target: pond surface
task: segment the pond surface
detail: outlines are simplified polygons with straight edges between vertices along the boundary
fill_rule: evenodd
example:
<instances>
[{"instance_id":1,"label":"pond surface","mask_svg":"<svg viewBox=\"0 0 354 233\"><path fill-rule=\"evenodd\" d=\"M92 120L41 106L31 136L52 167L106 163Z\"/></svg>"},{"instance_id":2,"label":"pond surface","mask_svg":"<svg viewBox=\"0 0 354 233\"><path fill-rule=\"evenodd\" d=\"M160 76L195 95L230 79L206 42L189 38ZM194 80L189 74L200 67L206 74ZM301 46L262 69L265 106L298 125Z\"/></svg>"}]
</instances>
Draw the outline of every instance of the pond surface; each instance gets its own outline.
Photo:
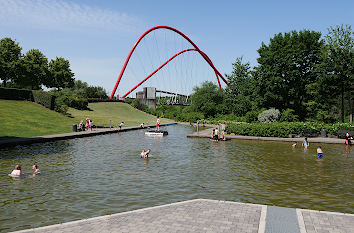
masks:
<instances>
[{"instance_id":1,"label":"pond surface","mask_svg":"<svg viewBox=\"0 0 354 233\"><path fill-rule=\"evenodd\" d=\"M48 225L153 206L198 198L203 198L322 210L354 213L354 158L354 146L351 151L346 151L345 145L323 144L324 158L317 161L315 154L317 144L311 144L307 151L301 148L291 149L291 143L238 140L222 142L214 142L207 139L186 138L187 134L192 133L193 129L186 126L168 126L169 135L161 138L145 136L143 130L107 135L22 146L0 150L0 232L11 231ZM8 176L16 164L21 164L24 172L29 174L35 161L43 173L35 177L13 178ZM142 148L152 150L150 160L138 158Z\"/></svg>"}]
</instances>

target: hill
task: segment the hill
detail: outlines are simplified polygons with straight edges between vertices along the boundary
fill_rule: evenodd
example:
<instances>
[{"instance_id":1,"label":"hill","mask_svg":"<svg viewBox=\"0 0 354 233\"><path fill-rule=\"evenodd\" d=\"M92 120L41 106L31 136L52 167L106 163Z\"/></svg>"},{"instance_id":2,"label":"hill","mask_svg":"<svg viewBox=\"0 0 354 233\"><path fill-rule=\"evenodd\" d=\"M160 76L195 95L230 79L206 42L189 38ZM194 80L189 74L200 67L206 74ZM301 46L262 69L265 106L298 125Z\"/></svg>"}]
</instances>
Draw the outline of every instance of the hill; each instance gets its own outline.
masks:
<instances>
[{"instance_id":1,"label":"hill","mask_svg":"<svg viewBox=\"0 0 354 233\"><path fill-rule=\"evenodd\" d=\"M145 125L150 124L155 124L157 118L154 116L138 110L134 108L128 104L119 102L102 102L100 103L89 103L89 110L79 110L70 108L68 112L76 119L78 124L82 120L89 118L93 120L94 125L98 125L109 126L111 119L112 123L112 127L118 127L119 123L123 121L125 126L135 126L140 125L143 121ZM161 119L162 123L172 122L172 120L166 119Z\"/></svg>"},{"instance_id":2,"label":"hill","mask_svg":"<svg viewBox=\"0 0 354 233\"><path fill-rule=\"evenodd\" d=\"M132 126L141 124L143 122L146 124L152 124L156 121L156 117L145 113L138 110L125 103L90 103L89 106L90 110L82 111L74 109L69 109L69 112L73 117L67 117L55 112L35 103L26 101L4 100L0 99L0 120L1 124L0 131L0 140L19 137L29 137L72 132L72 124L77 124L88 117L92 119L95 125L100 125L109 126L109 121L112 120L112 126L116 127L121 121L125 121L125 126ZM161 122L171 122L167 119L161 119Z\"/></svg>"}]
</instances>

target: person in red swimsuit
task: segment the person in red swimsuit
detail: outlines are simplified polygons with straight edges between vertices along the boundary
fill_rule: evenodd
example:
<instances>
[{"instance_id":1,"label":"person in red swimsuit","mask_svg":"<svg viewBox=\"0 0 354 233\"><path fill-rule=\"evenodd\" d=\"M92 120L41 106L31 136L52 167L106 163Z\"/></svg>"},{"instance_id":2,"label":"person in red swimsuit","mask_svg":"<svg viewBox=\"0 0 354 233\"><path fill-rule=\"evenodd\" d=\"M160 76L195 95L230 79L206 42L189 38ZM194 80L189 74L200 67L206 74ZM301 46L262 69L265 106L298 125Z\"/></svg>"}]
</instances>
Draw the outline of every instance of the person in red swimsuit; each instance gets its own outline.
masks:
<instances>
[{"instance_id":1,"label":"person in red swimsuit","mask_svg":"<svg viewBox=\"0 0 354 233\"><path fill-rule=\"evenodd\" d=\"M156 123L157 131L161 131L159 129L160 124L160 120L158 116Z\"/></svg>"}]
</instances>

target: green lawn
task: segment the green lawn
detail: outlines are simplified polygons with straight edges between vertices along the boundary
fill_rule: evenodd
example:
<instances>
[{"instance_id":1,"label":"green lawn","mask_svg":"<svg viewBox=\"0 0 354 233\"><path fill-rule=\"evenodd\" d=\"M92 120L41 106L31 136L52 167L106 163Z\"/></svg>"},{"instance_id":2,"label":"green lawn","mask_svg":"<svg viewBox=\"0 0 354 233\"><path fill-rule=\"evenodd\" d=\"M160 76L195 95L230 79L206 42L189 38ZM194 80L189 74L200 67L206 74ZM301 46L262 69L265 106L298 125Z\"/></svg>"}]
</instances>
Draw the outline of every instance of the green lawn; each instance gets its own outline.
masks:
<instances>
[{"instance_id":1,"label":"green lawn","mask_svg":"<svg viewBox=\"0 0 354 233\"><path fill-rule=\"evenodd\" d=\"M12 138L19 137L27 137L63 133L69 132L72 130L71 126L73 122L73 119L64 116L56 112L50 110L38 104L31 102L26 101L6 100L0 100L0 120L1 124L0 131L0 139Z\"/></svg>"},{"instance_id":2,"label":"green lawn","mask_svg":"<svg viewBox=\"0 0 354 233\"><path fill-rule=\"evenodd\" d=\"M116 127L121 121L125 121L125 126L138 126L143 122L146 124L154 124L156 121L156 117L137 110L129 105L124 103L116 103L112 102L104 103L90 103L89 105L90 111L86 110L84 111L73 109L69 109L69 113L73 116L71 118L50 110L36 103L26 101L4 100L0 100L0 120L1 124L0 131L0 140L9 138L24 137L38 136L63 133L72 132L72 124L78 124L80 120L84 120L88 117L92 119L95 125L100 125L109 126L109 121L112 120L112 126ZM163 123L171 122L171 120L165 119L161 119L162 124Z\"/></svg>"},{"instance_id":3,"label":"green lawn","mask_svg":"<svg viewBox=\"0 0 354 233\"><path fill-rule=\"evenodd\" d=\"M69 113L76 119L78 124L82 120L89 118L93 120L94 125L98 125L109 126L110 119L112 122L112 126L117 127L122 120L125 124L125 126L135 126L140 125L143 121L145 125L150 124L155 124L156 120L156 117L145 113L136 109L125 103L115 102L103 102L101 103L90 103L89 106L90 110L78 110L71 108L69 109ZM172 122L171 120L167 119L161 119L162 123Z\"/></svg>"}]
</instances>

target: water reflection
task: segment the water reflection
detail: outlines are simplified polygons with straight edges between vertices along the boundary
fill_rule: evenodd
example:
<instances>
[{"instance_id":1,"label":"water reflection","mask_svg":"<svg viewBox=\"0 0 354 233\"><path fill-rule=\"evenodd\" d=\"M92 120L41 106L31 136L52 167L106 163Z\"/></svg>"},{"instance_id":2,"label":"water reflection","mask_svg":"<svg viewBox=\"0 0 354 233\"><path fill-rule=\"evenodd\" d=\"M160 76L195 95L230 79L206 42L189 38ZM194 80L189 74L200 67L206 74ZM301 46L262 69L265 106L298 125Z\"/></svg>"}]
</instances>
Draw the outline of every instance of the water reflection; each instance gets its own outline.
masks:
<instances>
[{"instance_id":1,"label":"water reflection","mask_svg":"<svg viewBox=\"0 0 354 233\"><path fill-rule=\"evenodd\" d=\"M146 137L143 130L107 135L24 146L0 150L0 231L11 231L69 221L196 198L205 198L227 200L344 212L354 213L353 174L353 152L343 145L321 145L325 153L323 160L317 160L316 151L317 146L314 142L305 152L302 147L292 149L291 143L236 140L238 141L214 142L207 139L187 139L186 135L194 129L182 126L168 126L169 135L165 137ZM42 176L13 179L7 176L16 164L21 164L25 172L29 173L34 162L38 163ZM150 159L140 159L141 149L151 149Z\"/></svg>"}]
</instances>

